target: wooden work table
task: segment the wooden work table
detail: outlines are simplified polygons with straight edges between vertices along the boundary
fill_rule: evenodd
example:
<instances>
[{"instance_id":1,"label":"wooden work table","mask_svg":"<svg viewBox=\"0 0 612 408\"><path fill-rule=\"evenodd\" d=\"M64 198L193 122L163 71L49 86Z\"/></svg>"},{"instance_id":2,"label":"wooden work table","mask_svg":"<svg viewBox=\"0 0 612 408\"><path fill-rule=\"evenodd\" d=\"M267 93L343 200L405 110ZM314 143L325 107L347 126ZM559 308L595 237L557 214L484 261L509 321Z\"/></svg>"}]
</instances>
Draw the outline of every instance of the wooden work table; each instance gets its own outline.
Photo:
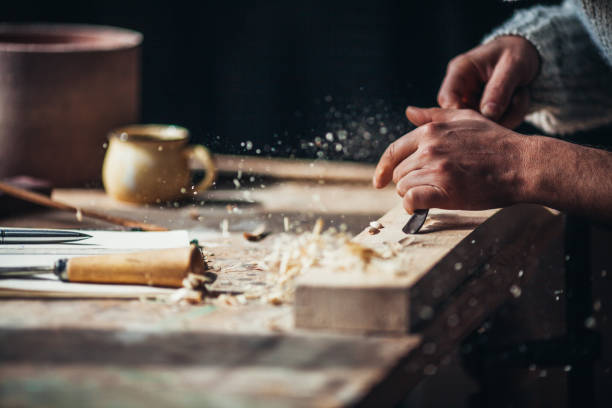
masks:
<instances>
[{"instance_id":1,"label":"wooden work table","mask_svg":"<svg viewBox=\"0 0 612 408\"><path fill-rule=\"evenodd\" d=\"M455 300L440 306L432 323L416 334L398 334L296 329L291 305L275 306L257 301L225 306L207 300L199 305L169 304L135 300L78 300L0 299L0 405L49 406L250 406L334 406L361 405L394 406L424 377L434 374L439 363L501 305L514 297L507 290L515 274L513 251L498 260L498 275L483 273L478 284L471 284L448 297ZM357 233L399 203L393 188L375 191L365 179L345 180L318 174L305 181L293 176L283 180L269 174L235 188L231 176L219 179L216 187L191 203L144 207L114 202L100 190L55 190L52 197L73 205L92 208L177 229L186 229L209 251L220 270L212 289L216 293L236 293L263 280L263 271L252 267L254 260L267 253L274 234L282 231L287 217L293 232L310 229L317 218L322 217L327 225ZM42 209L19 214L0 214L1 226L118 229L112 225L86 219L79 223L72 214ZM531 235L522 248L531 248L544 233L551 245L539 246L535 256L550 252L561 232L557 221ZM242 232L252 230L264 221L273 234L257 244L243 239ZM220 233L220 222L227 219L230 235ZM448 326L449 316L461 316L461 324ZM539 268L527 258L522 268ZM477 308L472 303L475 296L482 301ZM358 171L351 167L348 172L354 178ZM444 223L438 223L437 230L444 230ZM436 348L431 346L431 338L436 338ZM333 173L343 173L340 165ZM358 168L367 175L367 167ZM462 229L449 224L448 229Z\"/></svg>"}]
</instances>

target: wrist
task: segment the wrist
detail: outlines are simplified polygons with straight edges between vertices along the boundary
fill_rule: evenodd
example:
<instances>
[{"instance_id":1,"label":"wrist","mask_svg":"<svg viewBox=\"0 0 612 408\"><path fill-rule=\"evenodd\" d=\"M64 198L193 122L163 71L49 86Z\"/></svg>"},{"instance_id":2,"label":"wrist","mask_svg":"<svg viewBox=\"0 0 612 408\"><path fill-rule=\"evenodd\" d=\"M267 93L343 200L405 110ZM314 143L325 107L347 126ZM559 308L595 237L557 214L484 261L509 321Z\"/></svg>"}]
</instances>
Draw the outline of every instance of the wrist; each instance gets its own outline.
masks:
<instances>
[{"instance_id":1,"label":"wrist","mask_svg":"<svg viewBox=\"0 0 612 408\"><path fill-rule=\"evenodd\" d=\"M535 203L547 205L546 195L542 195L543 187L547 184L545 170L547 164L543 161L547 159L543 154L548 138L534 135L528 136L520 136L519 148L521 153L521 157L518 174L518 188L516 202L520 202Z\"/></svg>"}]
</instances>

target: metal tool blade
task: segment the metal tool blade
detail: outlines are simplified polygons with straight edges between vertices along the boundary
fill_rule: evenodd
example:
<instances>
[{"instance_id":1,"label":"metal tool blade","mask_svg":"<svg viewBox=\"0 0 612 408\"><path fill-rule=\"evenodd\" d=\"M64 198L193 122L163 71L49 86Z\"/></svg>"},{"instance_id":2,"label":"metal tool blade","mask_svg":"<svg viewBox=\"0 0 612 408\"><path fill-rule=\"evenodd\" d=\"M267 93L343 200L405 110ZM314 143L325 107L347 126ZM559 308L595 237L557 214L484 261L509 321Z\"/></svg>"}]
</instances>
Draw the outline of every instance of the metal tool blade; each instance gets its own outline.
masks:
<instances>
[{"instance_id":1,"label":"metal tool blade","mask_svg":"<svg viewBox=\"0 0 612 408\"><path fill-rule=\"evenodd\" d=\"M416 234L420 230L424 223L428 215L428 209L421 209L419 210L415 210L413 215L411 216L409 220L402 229L403 232L407 234Z\"/></svg>"},{"instance_id":2,"label":"metal tool blade","mask_svg":"<svg viewBox=\"0 0 612 408\"><path fill-rule=\"evenodd\" d=\"M53 266L26 266L24 267L0 267L0 278L21 277L39 275L39 274L54 273L55 269Z\"/></svg>"},{"instance_id":3,"label":"metal tool blade","mask_svg":"<svg viewBox=\"0 0 612 408\"><path fill-rule=\"evenodd\" d=\"M18 266L0 267L0 279L4 278L23 277L52 273L56 275L61 280L68 281L67 271L66 273L68 260L66 257L58 260L52 265L24 266Z\"/></svg>"}]
</instances>

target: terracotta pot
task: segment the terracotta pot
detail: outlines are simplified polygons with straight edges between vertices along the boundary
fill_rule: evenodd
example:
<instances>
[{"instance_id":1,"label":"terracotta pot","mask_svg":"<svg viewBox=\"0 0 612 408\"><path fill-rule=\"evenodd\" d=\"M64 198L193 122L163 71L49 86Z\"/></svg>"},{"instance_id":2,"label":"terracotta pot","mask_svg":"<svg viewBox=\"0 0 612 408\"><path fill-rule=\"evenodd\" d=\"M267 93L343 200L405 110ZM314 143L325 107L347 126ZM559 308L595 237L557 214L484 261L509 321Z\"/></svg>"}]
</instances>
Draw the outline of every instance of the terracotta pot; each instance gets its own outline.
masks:
<instances>
[{"instance_id":1,"label":"terracotta pot","mask_svg":"<svg viewBox=\"0 0 612 408\"><path fill-rule=\"evenodd\" d=\"M27 175L49 180L56 186L77 186L100 179L106 136L109 130L125 124L138 122L140 106L140 47L142 35L133 31L109 27L70 25L22 25L0 24L0 178L17 175Z\"/></svg>"}]
</instances>

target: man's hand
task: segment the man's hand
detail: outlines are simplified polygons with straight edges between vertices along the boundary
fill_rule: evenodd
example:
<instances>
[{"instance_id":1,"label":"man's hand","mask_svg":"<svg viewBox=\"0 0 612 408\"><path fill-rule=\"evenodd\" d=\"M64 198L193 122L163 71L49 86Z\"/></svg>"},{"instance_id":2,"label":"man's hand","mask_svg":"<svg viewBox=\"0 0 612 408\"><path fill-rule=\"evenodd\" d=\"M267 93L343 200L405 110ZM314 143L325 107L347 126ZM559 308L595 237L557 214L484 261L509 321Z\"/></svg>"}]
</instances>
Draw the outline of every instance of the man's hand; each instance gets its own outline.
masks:
<instances>
[{"instance_id":1,"label":"man's hand","mask_svg":"<svg viewBox=\"0 0 612 408\"><path fill-rule=\"evenodd\" d=\"M516 133L485 118L476 111L432 108L422 109L409 107L406 111L407 118L419 127L392 143L383 154L377 166L373 182L375 187L382 188L393 179L398 193L403 199L404 208L410 213L417 209L435 208L472 210L494 208L512 204L524 200L524 192L527 188L528 176L525 172L529 138Z\"/></svg>"},{"instance_id":2,"label":"man's hand","mask_svg":"<svg viewBox=\"0 0 612 408\"><path fill-rule=\"evenodd\" d=\"M438 104L443 108L469 108L480 112L485 116L511 129L519 125L527 112L529 105L529 95L526 86L530 84L538 73L540 62L539 55L535 47L527 40L518 36L503 36L473 49L452 59L448 65L446 74L438 94Z\"/></svg>"}]
</instances>

